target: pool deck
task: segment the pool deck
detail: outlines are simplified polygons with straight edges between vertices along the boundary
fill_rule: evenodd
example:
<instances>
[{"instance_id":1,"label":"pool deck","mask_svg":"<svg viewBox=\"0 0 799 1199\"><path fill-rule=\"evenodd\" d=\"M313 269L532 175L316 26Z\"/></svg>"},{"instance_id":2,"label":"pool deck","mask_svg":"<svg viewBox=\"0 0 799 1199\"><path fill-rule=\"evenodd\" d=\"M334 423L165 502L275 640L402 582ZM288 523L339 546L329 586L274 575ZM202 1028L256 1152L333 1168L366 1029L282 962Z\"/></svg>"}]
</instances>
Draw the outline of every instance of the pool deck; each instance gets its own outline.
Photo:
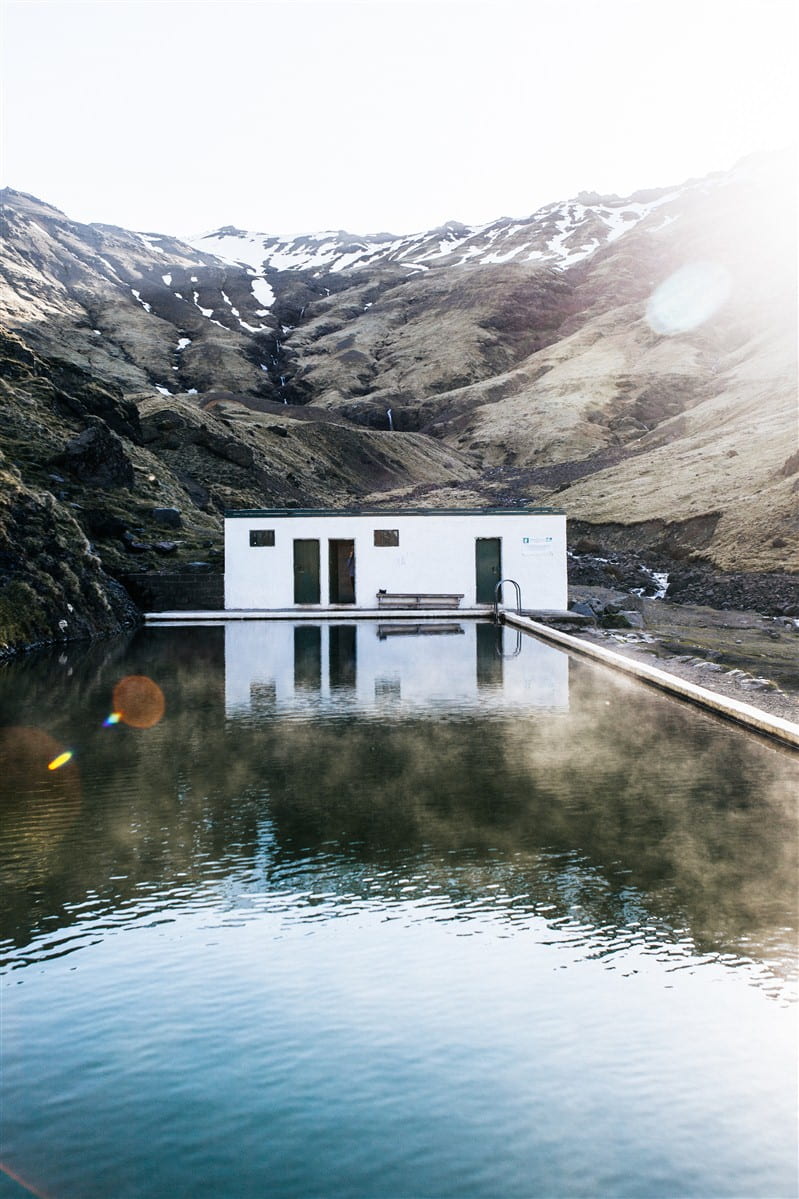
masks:
<instances>
[{"instance_id":1,"label":"pool deck","mask_svg":"<svg viewBox=\"0 0 799 1199\"><path fill-rule=\"evenodd\" d=\"M773 738L795 750L799 750L799 724L774 716L746 703L727 697L648 664L642 663L553 628L547 624L529 617L505 611L501 613L502 622L528 632L535 636L634 676L643 682L702 707L718 715Z\"/></svg>"},{"instance_id":2,"label":"pool deck","mask_svg":"<svg viewBox=\"0 0 799 1199\"><path fill-rule=\"evenodd\" d=\"M421 619L445 619L450 621L461 619L485 619L493 617L493 604L468 607L443 607L439 609L412 607L407 609L387 608L354 608L350 605L331 605L323 607L293 607L284 609L206 610L149 612L145 614L145 624L154 626L177 623L213 624L245 620L265 621L278 620L298 621L303 620L361 620L411 619L417 622ZM537 611L528 610L526 614L545 624L550 621L565 622L577 626L586 623L586 618L566 611L545 610Z\"/></svg>"}]
</instances>

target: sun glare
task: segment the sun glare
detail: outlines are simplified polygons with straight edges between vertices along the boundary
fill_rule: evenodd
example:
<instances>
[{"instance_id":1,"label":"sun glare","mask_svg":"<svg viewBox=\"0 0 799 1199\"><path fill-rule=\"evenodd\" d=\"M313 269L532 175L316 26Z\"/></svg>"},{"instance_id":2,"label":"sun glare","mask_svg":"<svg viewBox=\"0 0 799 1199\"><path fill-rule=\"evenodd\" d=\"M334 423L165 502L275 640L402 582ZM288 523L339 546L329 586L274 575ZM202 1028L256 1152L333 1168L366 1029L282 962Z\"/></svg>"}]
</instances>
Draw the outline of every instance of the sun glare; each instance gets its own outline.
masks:
<instances>
[{"instance_id":1,"label":"sun glare","mask_svg":"<svg viewBox=\"0 0 799 1199\"><path fill-rule=\"evenodd\" d=\"M729 271L719 264L711 262L698 262L682 266L655 289L647 303L646 320L656 334L671 335L686 332L704 324L725 303L731 292L731 277Z\"/></svg>"}]
</instances>

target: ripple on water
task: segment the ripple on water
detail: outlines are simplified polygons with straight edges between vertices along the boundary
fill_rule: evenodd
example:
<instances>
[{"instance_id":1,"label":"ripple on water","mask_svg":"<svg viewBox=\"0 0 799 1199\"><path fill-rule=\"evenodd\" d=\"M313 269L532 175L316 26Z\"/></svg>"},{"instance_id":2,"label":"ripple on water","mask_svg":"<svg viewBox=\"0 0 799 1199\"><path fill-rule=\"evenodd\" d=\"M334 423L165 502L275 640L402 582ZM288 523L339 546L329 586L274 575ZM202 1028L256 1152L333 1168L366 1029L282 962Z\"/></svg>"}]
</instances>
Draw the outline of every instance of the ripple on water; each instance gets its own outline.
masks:
<instances>
[{"instance_id":1,"label":"ripple on water","mask_svg":"<svg viewBox=\"0 0 799 1199\"><path fill-rule=\"evenodd\" d=\"M565 701L556 713L543 702L503 707L503 689L479 689L456 712L437 700L416 706L407 695L372 708L363 696L298 697L291 670L261 697L289 694L294 710L229 714L232 667L243 669L242 705L249 703L250 663L228 661L218 645L192 636L171 656L148 662L146 634L129 661L91 668L49 705L63 725L56 744L74 744L79 793L42 779L4 799L0 852L8 901L1 920L8 1159L43 1192L86 1199L187 1193L200 1177L206 1193L296 1199L335 1193L338 1199L396 1199L396 1195L518 1199L541 1196L739 1194L765 1199L795 1190L795 968L795 772L784 754L575 662L553 671ZM114 680L147 673L163 689L165 714L153 729L101 728ZM13 693L15 711L45 710L33 682ZM255 663L271 679L278 652Z\"/></svg>"}]
</instances>

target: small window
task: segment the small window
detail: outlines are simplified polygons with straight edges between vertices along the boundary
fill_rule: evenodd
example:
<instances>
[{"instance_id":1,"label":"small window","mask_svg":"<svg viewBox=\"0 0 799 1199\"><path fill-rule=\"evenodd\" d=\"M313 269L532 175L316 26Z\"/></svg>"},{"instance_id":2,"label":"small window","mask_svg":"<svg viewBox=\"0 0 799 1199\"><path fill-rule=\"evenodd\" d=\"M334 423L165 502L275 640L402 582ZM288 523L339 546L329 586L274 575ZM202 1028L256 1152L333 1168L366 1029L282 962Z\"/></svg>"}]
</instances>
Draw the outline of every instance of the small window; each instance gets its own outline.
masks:
<instances>
[{"instance_id":1,"label":"small window","mask_svg":"<svg viewBox=\"0 0 799 1199\"><path fill-rule=\"evenodd\" d=\"M395 529L376 529L374 532L374 545L377 547L390 547L399 545L399 532Z\"/></svg>"},{"instance_id":2,"label":"small window","mask_svg":"<svg viewBox=\"0 0 799 1199\"><path fill-rule=\"evenodd\" d=\"M274 530L257 530L251 529L249 532L249 543L250 547L273 547L275 544L275 537Z\"/></svg>"}]
</instances>

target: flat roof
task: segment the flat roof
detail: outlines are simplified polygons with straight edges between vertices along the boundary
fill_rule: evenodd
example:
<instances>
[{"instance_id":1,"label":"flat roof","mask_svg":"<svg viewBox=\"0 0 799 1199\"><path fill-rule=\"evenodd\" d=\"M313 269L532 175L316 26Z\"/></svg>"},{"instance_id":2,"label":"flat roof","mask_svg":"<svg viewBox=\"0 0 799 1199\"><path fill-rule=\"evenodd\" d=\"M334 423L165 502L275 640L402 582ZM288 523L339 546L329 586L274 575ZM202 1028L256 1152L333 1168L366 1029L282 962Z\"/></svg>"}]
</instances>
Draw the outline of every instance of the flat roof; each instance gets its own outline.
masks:
<instances>
[{"instance_id":1,"label":"flat roof","mask_svg":"<svg viewBox=\"0 0 799 1199\"><path fill-rule=\"evenodd\" d=\"M303 509L299 508L226 510L224 514L225 519L240 518L250 518L317 517L321 518L336 517L376 517L385 518L405 516L420 516L433 517L437 516L536 515L565 515L565 509L539 506L514 507L458 508L391 508Z\"/></svg>"}]
</instances>

